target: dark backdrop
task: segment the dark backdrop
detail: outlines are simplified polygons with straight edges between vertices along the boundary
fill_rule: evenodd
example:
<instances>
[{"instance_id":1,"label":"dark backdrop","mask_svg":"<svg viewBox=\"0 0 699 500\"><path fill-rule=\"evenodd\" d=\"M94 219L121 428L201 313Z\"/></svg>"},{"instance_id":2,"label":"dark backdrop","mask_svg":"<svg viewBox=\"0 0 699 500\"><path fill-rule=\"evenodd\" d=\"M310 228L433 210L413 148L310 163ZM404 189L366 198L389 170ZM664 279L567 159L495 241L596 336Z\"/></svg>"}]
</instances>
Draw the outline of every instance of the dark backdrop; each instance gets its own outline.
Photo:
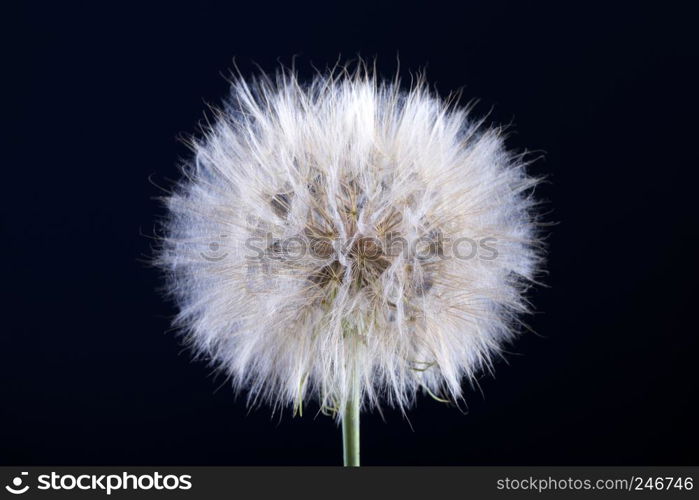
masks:
<instances>
[{"instance_id":1,"label":"dark backdrop","mask_svg":"<svg viewBox=\"0 0 699 500\"><path fill-rule=\"evenodd\" d=\"M158 295L159 273L142 263L149 258L155 218L161 213L156 186L177 176L176 162L189 154L178 138L196 130L206 103L219 103L228 90L223 75L236 60L244 76L255 73L255 62L268 71L298 55L296 66L305 77L341 57L377 57L380 73L392 76L398 55L403 76L426 65L428 78L442 94L463 87L463 103L478 97L476 113L498 124L512 124L509 147L546 152L531 169L551 180L540 191L558 224L551 232L548 285L531 294L539 313L529 321L536 332L522 335L492 376L483 376L467 395L467 414L422 396L407 421L394 411L363 418L363 459L365 464L663 464L698 464L696 288L697 231L694 87L688 76L697 54L688 30L689 13L676 11L670 4L489 1L384 5L349 2L300 3L234 2L148 5L120 2L30 3L5 19L4 116L11 121L2 163L2 315L0 343L0 462L7 464L339 464L341 451L340 432L332 421L309 410L302 418L272 416L267 407L249 412L223 378L192 358L168 328L174 309Z\"/></svg>"}]
</instances>

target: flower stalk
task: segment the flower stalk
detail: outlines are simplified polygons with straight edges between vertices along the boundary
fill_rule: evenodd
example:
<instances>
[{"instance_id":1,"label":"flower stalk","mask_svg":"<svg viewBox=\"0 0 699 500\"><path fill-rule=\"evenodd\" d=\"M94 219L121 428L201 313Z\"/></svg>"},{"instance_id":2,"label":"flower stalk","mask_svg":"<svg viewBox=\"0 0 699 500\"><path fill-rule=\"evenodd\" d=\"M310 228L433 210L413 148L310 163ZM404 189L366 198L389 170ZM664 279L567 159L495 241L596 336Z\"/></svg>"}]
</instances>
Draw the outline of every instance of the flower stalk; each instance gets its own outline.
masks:
<instances>
[{"instance_id":1,"label":"flower stalk","mask_svg":"<svg viewBox=\"0 0 699 500\"><path fill-rule=\"evenodd\" d=\"M343 459L345 467L358 467L360 464L360 393L356 370L353 370L352 377L352 385L349 397L346 403L342 421L343 449Z\"/></svg>"}]
</instances>

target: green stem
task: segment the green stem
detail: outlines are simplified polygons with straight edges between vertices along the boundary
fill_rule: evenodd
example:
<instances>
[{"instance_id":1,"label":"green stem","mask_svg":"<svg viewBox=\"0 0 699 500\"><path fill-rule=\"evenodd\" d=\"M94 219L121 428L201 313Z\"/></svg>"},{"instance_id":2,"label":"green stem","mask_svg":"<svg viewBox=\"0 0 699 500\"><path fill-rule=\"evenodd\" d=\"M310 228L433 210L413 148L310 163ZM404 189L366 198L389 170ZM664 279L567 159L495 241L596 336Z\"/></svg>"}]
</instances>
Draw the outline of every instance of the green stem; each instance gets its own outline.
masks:
<instances>
[{"instance_id":1,"label":"green stem","mask_svg":"<svg viewBox=\"0 0 699 500\"><path fill-rule=\"evenodd\" d=\"M355 375L353 378L353 382L349 399L346 403L342 420L343 450L344 466L349 467L358 467L360 464L360 416L359 385Z\"/></svg>"}]
</instances>

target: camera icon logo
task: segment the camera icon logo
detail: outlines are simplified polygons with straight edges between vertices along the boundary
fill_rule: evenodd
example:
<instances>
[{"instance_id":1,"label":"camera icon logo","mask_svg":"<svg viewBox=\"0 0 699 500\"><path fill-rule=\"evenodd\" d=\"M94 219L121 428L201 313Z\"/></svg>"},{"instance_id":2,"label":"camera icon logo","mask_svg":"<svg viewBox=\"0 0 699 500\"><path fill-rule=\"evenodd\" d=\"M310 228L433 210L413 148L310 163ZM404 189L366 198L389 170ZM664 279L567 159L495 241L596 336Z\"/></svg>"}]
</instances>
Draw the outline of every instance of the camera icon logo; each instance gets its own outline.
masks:
<instances>
[{"instance_id":1,"label":"camera icon logo","mask_svg":"<svg viewBox=\"0 0 699 500\"><path fill-rule=\"evenodd\" d=\"M228 236L223 234L219 236L219 241L211 241L208 245L208 251L199 253L206 260L210 262L219 262L227 257L227 253L224 252L223 247L224 239Z\"/></svg>"},{"instance_id":2,"label":"camera icon logo","mask_svg":"<svg viewBox=\"0 0 699 500\"><path fill-rule=\"evenodd\" d=\"M7 491L13 494L17 495L25 493L29 489L29 485L22 486L23 479L22 476L27 476L29 472L21 472L21 475L16 477L12 479L11 485L6 485L5 487Z\"/></svg>"}]
</instances>

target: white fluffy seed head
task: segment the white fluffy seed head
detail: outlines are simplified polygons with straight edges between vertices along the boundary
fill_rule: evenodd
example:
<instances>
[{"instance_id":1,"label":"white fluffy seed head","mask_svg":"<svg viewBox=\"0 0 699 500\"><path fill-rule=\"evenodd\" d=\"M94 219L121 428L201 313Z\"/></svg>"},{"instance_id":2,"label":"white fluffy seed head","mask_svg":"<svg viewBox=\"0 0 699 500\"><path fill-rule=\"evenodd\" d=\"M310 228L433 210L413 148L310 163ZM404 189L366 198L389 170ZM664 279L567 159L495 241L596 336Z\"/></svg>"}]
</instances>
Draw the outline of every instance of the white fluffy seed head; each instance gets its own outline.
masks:
<instances>
[{"instance_id":1,"label":"white fluffy seed head","mask_svg":"<svg viewBox=\"0 0 699 500\"><path fill-rule=\"evenodd\" d=\"M298 407L310 398L339 415L353 388L359 387L363 407L378 406L382 401L404 409L412 404L419 389L457 401L462 396L462 382L475 376L516 330L517 315L527 310L524 293L535 274L541 255L531 190L536 181L526 174L522 158L506 151L499 130L487 129L431 93L421 79L408 90L401 90L399 82L379 82L371 72L361 69L351 73L345 70L322 76L303 86L289 70L248 84L241 77L233 80L231 97L200 140L193 141L194 157L184 168L184 176L166 202L169 210L159 262L168 271L168 286L180 307L178 322L197 351L226 371L238 389L246 390L251 401Z\"/></svg>"}]
</instances>

